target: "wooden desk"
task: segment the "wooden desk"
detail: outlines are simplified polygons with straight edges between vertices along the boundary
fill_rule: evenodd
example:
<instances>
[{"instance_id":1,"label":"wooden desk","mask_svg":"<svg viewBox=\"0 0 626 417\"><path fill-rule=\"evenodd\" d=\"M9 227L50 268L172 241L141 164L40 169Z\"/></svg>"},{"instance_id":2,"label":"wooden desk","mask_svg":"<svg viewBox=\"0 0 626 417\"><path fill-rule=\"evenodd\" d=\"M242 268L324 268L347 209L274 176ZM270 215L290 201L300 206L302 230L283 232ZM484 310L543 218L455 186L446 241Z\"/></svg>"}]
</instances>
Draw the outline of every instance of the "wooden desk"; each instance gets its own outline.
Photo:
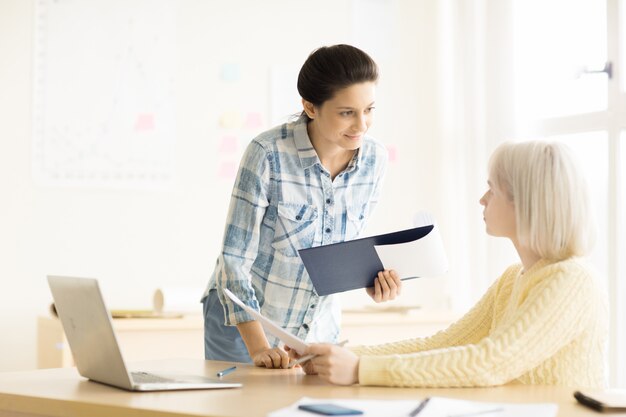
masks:
<instances>
[{"instance_id":1,"label":"wooden desk","mask_svg":"<svg viewBox=\"0 0 626 417\"><path fill-rule=\"evenodd\" d=\"M515 385L492 388L460 389L419 389L364 387L355 386L343 387L328 385L315 376L305 376L300 369L288 370L269 370L240 364L237 370L223 379L242 382L245 387L236 389L143 393L132 393L85 380L72 368L51 369L19 372L0 373L0 417L50 416L127 417L172 417L195 416L245 417L266 416L268 412L290 405L303 396L322 398L407 399L417 399L427 396L444 396L462 399L498 402L555 402L559 404L559 417L598 416L595 412L578 405L572 395L573 388L545 386L527 386ZM141 368L153 371L214 375L219 370L228 367L232 363L186 359L141 363Z\"/></svg>"}]
</instances>

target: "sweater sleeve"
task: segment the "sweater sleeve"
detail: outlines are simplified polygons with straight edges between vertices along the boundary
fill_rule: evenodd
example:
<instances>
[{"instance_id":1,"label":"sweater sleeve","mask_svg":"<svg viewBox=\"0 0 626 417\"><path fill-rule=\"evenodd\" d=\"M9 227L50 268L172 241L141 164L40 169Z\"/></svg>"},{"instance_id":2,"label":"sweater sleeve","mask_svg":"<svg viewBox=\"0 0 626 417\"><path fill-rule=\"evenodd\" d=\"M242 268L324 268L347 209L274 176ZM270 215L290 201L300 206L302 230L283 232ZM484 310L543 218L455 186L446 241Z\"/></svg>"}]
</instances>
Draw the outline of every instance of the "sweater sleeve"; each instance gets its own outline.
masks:
<instances>
[{"instance_id":1,"label":"sweater sleeve","mask_svg":"<svg viewBox=\"0 0 626 417\"><path fill-rule=\"evenodd\" d=\"M584 295L593 290L591 277L581 271L553 270L535 286L510 318L477 343L442 348L404 355L364 356L360 357L359 378L361 385L407 386L422 387L458 387L499 385L513 380L552 356L562 347L571 341L584 327L590 308L591 301Z\"/></svg>"},{"instance_id":2,"label":"sweater sleeve","mask_svg":"<svg viewBox=\"0 0 626 417\"><path fill-rule=\"evenodd\" d=\"M505 272L487 291L475 306L461 318L447 328L425 338L417 338L379 345L367 346L357 346L349 348L357 355L375 355L406 354L454 346L476 343L487 335L490 329L493 317L494 301L502 280L506 276Z\"/></svg>"}]
</instances>

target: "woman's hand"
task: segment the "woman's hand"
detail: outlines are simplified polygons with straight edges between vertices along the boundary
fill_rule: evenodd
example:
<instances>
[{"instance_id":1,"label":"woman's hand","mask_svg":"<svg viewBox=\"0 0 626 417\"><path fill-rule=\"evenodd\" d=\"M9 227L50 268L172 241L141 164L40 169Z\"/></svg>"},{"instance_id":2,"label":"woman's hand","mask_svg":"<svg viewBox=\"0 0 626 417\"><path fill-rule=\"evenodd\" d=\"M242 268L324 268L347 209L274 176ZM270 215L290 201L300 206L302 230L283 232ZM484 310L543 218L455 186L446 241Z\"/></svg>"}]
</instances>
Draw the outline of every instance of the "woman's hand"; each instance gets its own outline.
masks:
<instances>
[{"instance_id":1,"label":"woman's hand","mask_svg":"<svg viewBox=\"0 0 626 417\"><path fill-rule=\"evenodd\" d=\"M320 378L333 384L342 385L351 385L359 382L358 377L359 357L349 350L339 346L331 344L311 344L303 354L313 354L318 355L306 363L311 365L313 373L317 373Z\"/></svg>"},{"instance_id":2,"label":"woman's hand","mask_svg":"<svg viewBox=\"0 0 626 417\"><path fill-rule=\"evenodd\" d=\"M287 368L290 360L287 352L279 347L264 349L253 354L252 358L254 365L261 367L272 368Z\"/></svg>"},{"instance_id":3,"label":"woman's hand","mask_svg":"<svg viewBox=\"0 0 626 417\"><path fill-rule=\"evenodd\" d=\"M397 274L394 270L385 270L379 272L377 277L374 283L374 287L365 288L367 293L376 303L392 300L401 294L402 282Z\"/></svg>"},{"instance_id":4,"label":"woman's hand","mask_svg":"<svg viewBox=\"0 0 626 417\"><path fill-rule=\"evenodd\" d=\"M309 375L315 375L316 373L310 360L309 360L305 362L294 366L297 367L301 367L306 374ZM302 355L298 354L296 350L293 349L286 345L284 347L287 352L288 352L289 356L289 358L293 360L297 360L303 356L305 355Z\"/></svg>"}]
</instances>

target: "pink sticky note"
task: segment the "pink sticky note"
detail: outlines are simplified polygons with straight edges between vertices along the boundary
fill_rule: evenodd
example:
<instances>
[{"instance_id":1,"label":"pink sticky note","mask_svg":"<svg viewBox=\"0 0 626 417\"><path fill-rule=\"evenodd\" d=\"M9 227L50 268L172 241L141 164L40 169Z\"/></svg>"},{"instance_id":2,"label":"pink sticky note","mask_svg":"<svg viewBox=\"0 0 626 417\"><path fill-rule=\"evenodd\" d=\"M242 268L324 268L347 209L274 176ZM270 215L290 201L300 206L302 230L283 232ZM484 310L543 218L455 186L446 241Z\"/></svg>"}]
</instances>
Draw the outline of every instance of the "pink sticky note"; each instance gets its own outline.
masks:
<instances>
[{"instance_id":1,"label":"pink sticky note","mask_svg":"<svg viewBox=\"0 0 626 417\"><path fill-rule=\"evenodd\" d=\"M260 113L258 112L249 112L247 115L246 119L245 126L247 129L256 129L261 127L262 125L262 118Z\"/></svg>"},{"instance_id":2,"label":"pink sticky note","mask_svg":"<svg viewBox=\"0 0 626 417\"><path fill-rule=\"evenodd\" d=\"M148 113L139 113L136 119L134 130L139 132L142 131L146 131L153 130L155 126L154 118L154 114Z\"/></svg>"},{"instance_id":3,"label":"pink sticky note","mask_svg":"<svg viewBox=\"0 0 626 417\"><path fill-rule=\"evenodd\" d=\"M237 151L238 147L238 141L237 137L231 135L227 135L227 136L222 137L218 150L220 151L218 152L229 153L233 153Z\"/></svg>"},{"instance_id":4,"label":"pink sticky note","mask_svg":"<svg viewBox=\"0 0 626 417\"><path fill-rule=\"evenodd\" d=\"M392 163L392 164L397 162L398 156L397 147L394 145L387 145L388 155L389 162Z\"/></svg>"},{"instance_id":5,"label":"pink sticky note","mask_svg":"<svg viewBox=\"0 0 626 417\"><path fill-rule=\"evenodd\" d=\"M222 161L218 170L218 178L227 180L231 180L236 177L237 169L237 164L232 161Z\"/></svg>"}]
</instances>

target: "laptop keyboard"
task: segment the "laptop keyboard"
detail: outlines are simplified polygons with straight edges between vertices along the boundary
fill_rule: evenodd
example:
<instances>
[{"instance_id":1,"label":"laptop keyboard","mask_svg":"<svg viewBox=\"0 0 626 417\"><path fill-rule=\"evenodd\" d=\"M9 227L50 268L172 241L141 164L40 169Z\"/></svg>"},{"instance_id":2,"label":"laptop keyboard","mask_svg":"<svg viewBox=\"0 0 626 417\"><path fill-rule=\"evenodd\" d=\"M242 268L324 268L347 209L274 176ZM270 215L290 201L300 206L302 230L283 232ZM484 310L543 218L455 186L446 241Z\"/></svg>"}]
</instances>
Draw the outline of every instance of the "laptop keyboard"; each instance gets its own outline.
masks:
<instances>
[{"instance_id":1,"label":"laptop keyboard","mask_svg":"<svg viewBox=\"0 0 626 417\"><path fill-rule=\"evenodd\" d=\"M141 384L150 383L169 383L176 382L176 380L168 378L163 377L145 372L131 372L131 377L132 375L133 382Z\"/></svg>"}]
</instances>

